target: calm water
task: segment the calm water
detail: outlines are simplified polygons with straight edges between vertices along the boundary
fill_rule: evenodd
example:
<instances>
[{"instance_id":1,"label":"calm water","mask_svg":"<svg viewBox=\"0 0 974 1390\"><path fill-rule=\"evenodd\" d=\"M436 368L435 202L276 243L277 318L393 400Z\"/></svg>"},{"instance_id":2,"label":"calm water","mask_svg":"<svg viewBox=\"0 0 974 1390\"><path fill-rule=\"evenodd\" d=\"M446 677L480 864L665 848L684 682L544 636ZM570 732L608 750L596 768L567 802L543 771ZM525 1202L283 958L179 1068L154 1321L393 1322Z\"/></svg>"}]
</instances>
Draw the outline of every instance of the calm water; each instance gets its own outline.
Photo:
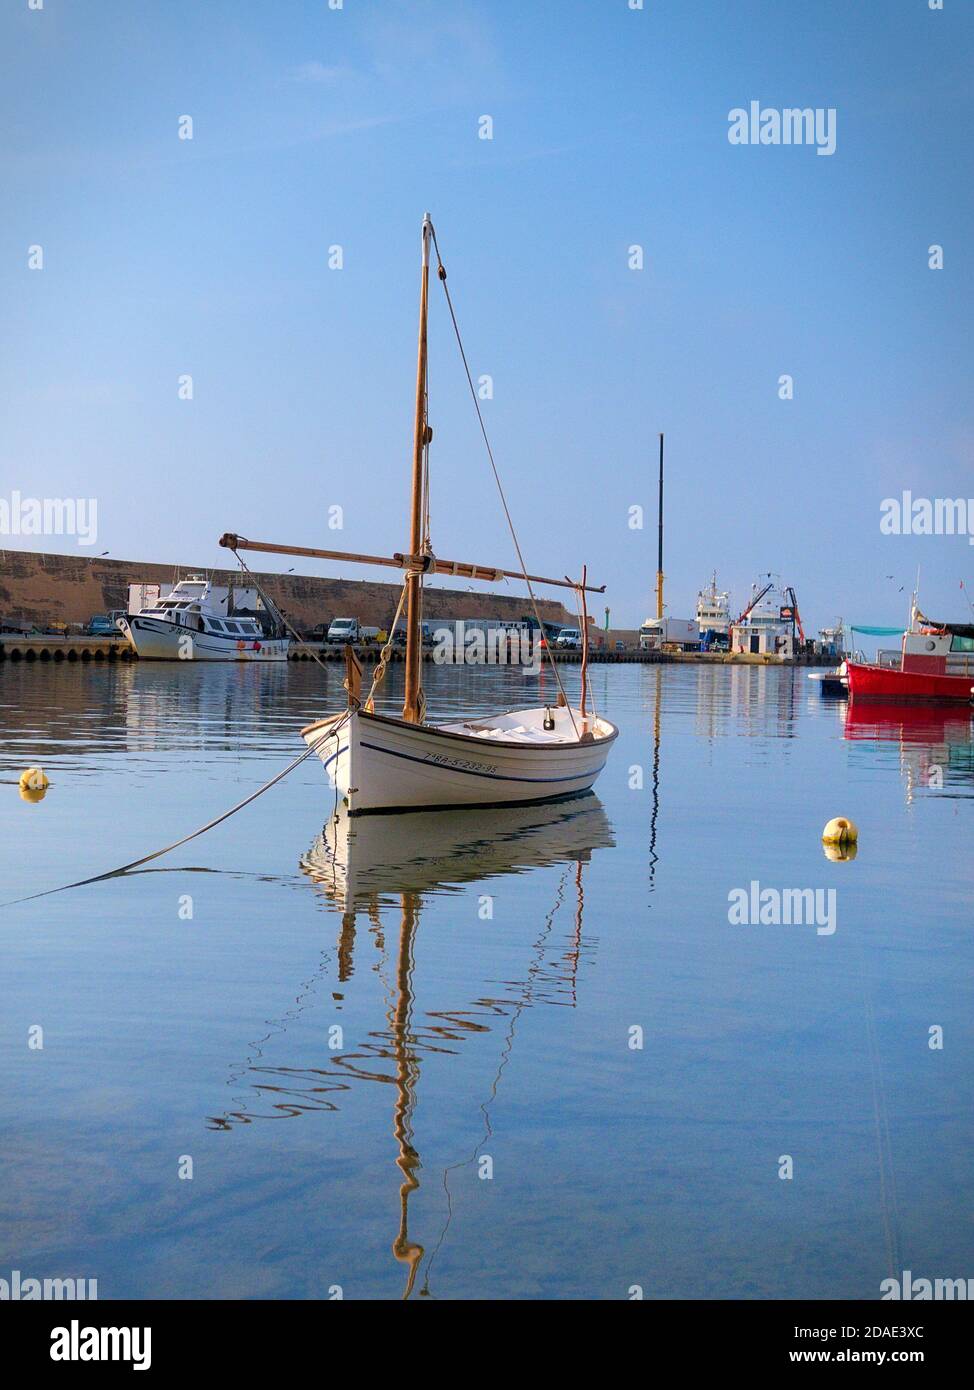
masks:
<instances>
[{"instance_id":1,"label":"calm water","mask_svg":"<svg viewBox=\"0 0 974 1390\"><path fill-rule=\"evenodd\" d=\"M101 1297L327 1297L339 1285L347 1298L625 1298L634 1284L648 1297L878 1297L880 1281L906 1268L917 1276L974 1277L972 1137L972 751L970 715L879 711L854 722L799 672L763 668L595 667L597 706L623 729L594 798L544 811L371 818L320 835L332 802L320 764L309 762L235 818L147 870L0 911L0 1274L96 1276ZM341 703L339 668L35 667L0 665L2 899L6 900L109 869L175 839L240 799L298 753L297 727ZM727 894L756 880L763 887L837 889L834 934L806 925L730 925ZM427 670L431 716L537 702L538 680L504 671ZM819 840L824 821L841 813L859 822L862 843L854 862L829 862ZM40 762L53 785L39 805L20 800L16 776ZM779 1178L780 1156L792 1157L794 1178ZM28 1048L29 1029L41 1026L44 1048ZM943 1028L943 1049L928 1046L932 1026Z\"/></svg>"}]
</instances>

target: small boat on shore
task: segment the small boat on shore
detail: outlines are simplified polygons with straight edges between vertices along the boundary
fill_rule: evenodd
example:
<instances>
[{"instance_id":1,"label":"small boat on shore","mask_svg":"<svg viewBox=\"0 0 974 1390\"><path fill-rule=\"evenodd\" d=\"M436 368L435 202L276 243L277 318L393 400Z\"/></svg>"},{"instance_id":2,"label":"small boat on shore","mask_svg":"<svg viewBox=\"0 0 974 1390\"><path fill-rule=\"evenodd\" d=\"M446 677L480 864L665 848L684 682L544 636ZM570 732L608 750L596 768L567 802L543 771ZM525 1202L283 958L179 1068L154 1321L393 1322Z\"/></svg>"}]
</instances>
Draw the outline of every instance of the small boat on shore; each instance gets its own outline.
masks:
<instances>
[{"instance_id":1,"label":"small boat on shore","mask_svg":"<svg viewBox=\"0 0 974 1390\"><path fill-rule=\"evenodd\" d=\"M242 661L255 662L286 661L288 654L289 641L275 615L268 614L266 625L257 617L256 604L260 601L255 590L213 585L204 574L193 574L175 584L171 591L135 614L128 614L116 620L118 628L140 658L151 660Z\"/></svg>"},{"instance_id":2,"label":"small boat on shore","mask_svg":"<svg viewBox=\"0 0 974 1390\"><path fill-rule=\"evenodd\" d=\"M846 662L850 698L854 700L960 702L970 704L974 695L974 625L950 625L932 622L920 612L914 598L909 629L903 634L899 664L894 666L850 660Z\"/></svg>"},{"instance_id":3,"label":"small boat on shore","mask_svg":"<svg viewBox=\"0 0 974 1390\"><path fill-rule=\"evenodd\" d=\"M395 632L405 608L405 693L401 719L375 713L374 698L393 650L387 642L366 695L362 694L362 669L352 648L346 647L347 709L304 726L300 734L321 759L350 815L382 811L524 804L577 796L592 789L619 731L595 712L587 680L588 648L587 593L605 591L588 584L585 566L579 580L528 575L498 473L459 331L431 218L427 213L422 224L419 332L412 466L409 553L390 556L365 555L255 541L227 532L219 543L237 555L243 549L397 568L406 572L399 607L387 630ZM580 610L581 652L581 690L578 706L570 706L557 665L545 645L557 696L549 705L435 724L428 723L421 677L424 578L436 574L493 582L512 577L526 582L538 631L544 631L532 585L551 585L572 590ZM428 417L427 327L430 261L433 251L494 479L521 568L513 571L435 556L429 532L429 448L433 433Z\"/></svg>"}]
</instances>

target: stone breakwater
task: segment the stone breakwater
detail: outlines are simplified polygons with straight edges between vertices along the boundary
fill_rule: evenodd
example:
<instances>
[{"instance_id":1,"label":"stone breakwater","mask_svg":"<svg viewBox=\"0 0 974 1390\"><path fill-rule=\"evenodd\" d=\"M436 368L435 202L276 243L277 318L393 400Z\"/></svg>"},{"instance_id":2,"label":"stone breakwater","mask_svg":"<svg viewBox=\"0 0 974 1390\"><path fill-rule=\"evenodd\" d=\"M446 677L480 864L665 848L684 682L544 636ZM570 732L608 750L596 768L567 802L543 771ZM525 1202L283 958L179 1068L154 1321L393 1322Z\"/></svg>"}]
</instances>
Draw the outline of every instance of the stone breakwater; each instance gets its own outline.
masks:
<instances>
[{"instance_id":1,"label":"stone breakwater","mask_svg":"<svg viewBox=\"0 0 974 1390\"><path fill-rule=\"evenodd\" d=\"M191 571L207 571L216 583L225 583L227 574L239 578L239 572L197 566L165 564L0 549L0 616L4 621L45 626L54 622L85 623L96 613L127 608L129 583L158 583L168 586ZM338 616L355 616L366 626L387 627L395 613L401 584L272 573L254 570L262 586L299 629L307 629ZM426 586L424 617L430 621L475 618L521 619L531 611L527 596ZM576 619L559 601L542 599L538 606L543 620L571 626Z\"/></svg>"}]
</instances>

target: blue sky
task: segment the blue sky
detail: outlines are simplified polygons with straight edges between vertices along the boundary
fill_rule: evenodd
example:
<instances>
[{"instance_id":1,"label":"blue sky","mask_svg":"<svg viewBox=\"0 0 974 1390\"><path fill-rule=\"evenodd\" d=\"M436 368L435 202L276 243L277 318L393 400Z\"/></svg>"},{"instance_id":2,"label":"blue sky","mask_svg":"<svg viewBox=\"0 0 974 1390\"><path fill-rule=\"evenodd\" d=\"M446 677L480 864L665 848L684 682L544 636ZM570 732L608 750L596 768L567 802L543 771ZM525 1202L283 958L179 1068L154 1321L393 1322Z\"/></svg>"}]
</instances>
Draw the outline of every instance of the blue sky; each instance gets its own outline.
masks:
<instances>
[{"instance_id":1,"label":"blue sky","mask_svg":"<svg viewBox=\"0 0 974 1390\"><path fill-rule=\"evenodd\" d=\"M739 603L761 571L795 585L807 623L901 621L918 563L926 611L958 617L970 611L959 581L974 589L974 550L965 537L882 537L879 503L906 488L929 497L974 496L971 398L972 92L974 5L959 0L931 12L926 0L647 0L641 12L621 0L379 0L199 3L47 0L35 11L8 2L0 19L2 140L0 494L98 498L98 552L151 561L223 563L216 539L225 529L284 542L387 553L406 546L420 218L432 211L474 372L495 379L485 415L531 569L560 576L587 563L619 626L636 625L653 606L656 432L667 431L667 611L685 617L712 568ZM433 545L443 555L505 566L514 560L437 285L430 313ZM766 107L836 108L837 152L824 158L809 146L731 146L727 113L754 100ZM9 538L8 546L77 551L71 537ZM927 247L944 245L945 269L928 270ZM44 246L44 271L27 269L27 247ZM344 530L327 529L328 506L344 508ZM794 400L778 399L780 375L794 376ZM193 401L178 399L178 377L193 375ZM628 268L630 245L644 246L644 270ZM645 529L629 529L631 506L645 507ZM195 138L178 140L178 118L189 114ZM344 269L327 267L332 244L343 246ZM493 117L494 139L477 138L483 114ZM297 570L336 574L336 568L294 561Z\"/></svg>"}]
</instances>

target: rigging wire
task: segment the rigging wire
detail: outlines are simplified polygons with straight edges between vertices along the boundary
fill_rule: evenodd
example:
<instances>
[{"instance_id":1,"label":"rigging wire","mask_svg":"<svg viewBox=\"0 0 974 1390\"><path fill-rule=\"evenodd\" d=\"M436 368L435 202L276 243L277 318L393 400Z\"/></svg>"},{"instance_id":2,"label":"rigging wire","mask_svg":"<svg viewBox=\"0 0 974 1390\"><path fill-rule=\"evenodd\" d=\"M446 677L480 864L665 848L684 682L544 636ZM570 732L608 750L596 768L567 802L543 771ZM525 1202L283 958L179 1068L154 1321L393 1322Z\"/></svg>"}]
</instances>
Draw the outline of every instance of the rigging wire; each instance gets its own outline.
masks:
<instances>
[{"instance_id":1,"label":"rigging wire","mask_svg":"<svg viewBox=\"0 0 974 1390\"><path fill-rule=\"evenodd\" d=\"M251 579L261 598L277 613L285 627L297 642L304 644L304 639L296 630L280 607L267 597L262 588L258 578L242 558L234 547L230 547L241 568ZM327 672L327 666L313 648L309 648L313 659Z\"/></svg>"},{"instance_id":2,"label":"rigging wire","mask_svg":"<svg viewBox=\"0 0 974 1390\"><path fill-rule=\"evenodd\" d=\"M527 574L527 569L496 464L468 362L450 292L446 282L446 270L440 254L435 228L431 226L433 243L437 259L438 277L442 285L466 376L493 474L514 546L528 590L533 611L540 635L544 640L544 627L541 620L532 583ZM544 649L576 735L579 736L573 712L564 689L557 665L545 638Z\"/></svg>"}]
</instances>

